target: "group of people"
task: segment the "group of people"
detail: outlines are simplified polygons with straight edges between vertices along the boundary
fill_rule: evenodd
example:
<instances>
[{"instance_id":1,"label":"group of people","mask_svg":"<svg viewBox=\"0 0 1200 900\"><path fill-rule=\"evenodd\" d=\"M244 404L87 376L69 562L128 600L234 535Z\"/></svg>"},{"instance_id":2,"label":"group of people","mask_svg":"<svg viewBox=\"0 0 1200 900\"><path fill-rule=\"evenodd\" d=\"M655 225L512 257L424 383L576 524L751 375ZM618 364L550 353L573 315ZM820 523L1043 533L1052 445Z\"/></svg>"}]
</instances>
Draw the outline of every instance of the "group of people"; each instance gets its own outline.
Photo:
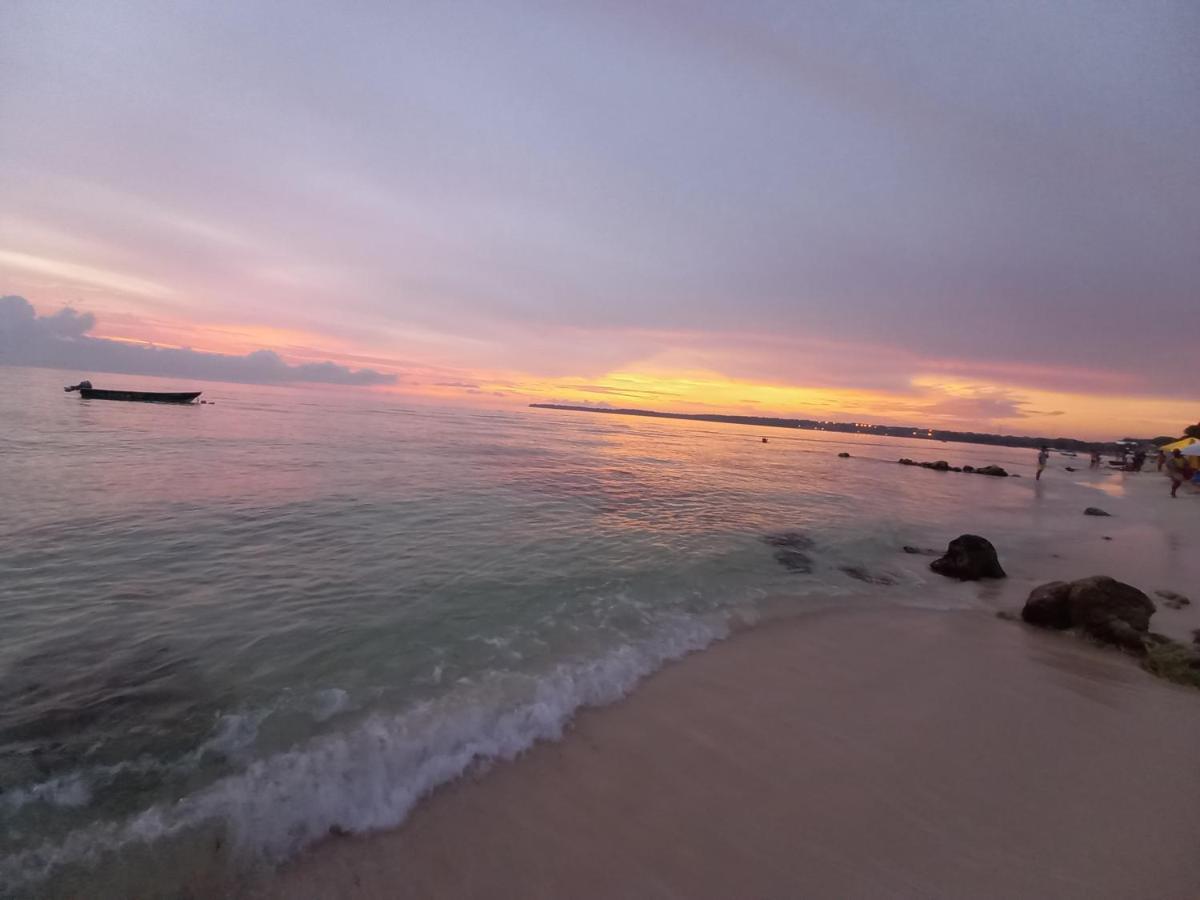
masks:
<instances>
[{"instance_id":1,"label":"group of people","mask_svg":"<svg viewBox=\"0 0 1200 900\"><path fill-rule=\"evenodd\" d=\"M1170 497L1175 498L1180 486L1190 481L1200 489L1200 457L1196 457L1196 466L1191 465L1191 458L1184 456L1178 447L1168 455L1160 450L1157 456L1157 470L1165 473L1171 481ZM1039 481L1049 461L1050 449L1043 445L1039 451L1037 459L1037 470L1035 479ZM1146 453L1140 449L1133 454L1132 464L1124 467L1132 471L1140 471L1145 461ZM1098 469L1101 465L1101 457L1099 451L1092 451L1089 468Z\"/></svg>"}]
</instances>

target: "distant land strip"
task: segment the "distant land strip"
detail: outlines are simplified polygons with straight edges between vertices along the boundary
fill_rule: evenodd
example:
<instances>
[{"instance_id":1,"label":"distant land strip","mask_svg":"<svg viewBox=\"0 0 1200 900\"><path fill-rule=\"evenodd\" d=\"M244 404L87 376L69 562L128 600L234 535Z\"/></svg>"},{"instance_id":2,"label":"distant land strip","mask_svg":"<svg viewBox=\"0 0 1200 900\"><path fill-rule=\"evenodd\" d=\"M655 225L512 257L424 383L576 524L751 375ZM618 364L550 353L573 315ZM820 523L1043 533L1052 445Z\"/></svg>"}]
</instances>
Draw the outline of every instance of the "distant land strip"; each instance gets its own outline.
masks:
<instances>
[{"instance_id":1,"label":"distant land strip","mask_svg":"<svg viewBox=\"0 0 1200 900\"><path fill-rule=\"evenodd\" d=\"M1065 437L1054 438L1006 435L918 428L910 426L873 425L862 423L827 422L815 420L733 415L674 413L646 410L540 403L530 403L531 408L687 420L767 427L789 428L840 433L850 433L931 440L1028 448L1047 446L1057 449L1075 451L1119 452L1122 448L1118 442L1091 442ZM1152 443L1148 438L1144 443Z\"/></svg>"}]
</instances>

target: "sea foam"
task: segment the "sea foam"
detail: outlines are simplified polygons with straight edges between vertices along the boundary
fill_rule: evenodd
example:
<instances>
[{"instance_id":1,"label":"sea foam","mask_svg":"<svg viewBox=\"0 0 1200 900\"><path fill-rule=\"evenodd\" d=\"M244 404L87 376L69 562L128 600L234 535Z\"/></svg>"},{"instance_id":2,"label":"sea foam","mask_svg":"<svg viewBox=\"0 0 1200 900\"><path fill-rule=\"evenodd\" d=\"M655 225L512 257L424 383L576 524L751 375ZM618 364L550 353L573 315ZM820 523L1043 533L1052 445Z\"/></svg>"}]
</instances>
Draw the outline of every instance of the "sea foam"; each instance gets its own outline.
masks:
<instances>
[{"instance_id":1,"label":"sea foam","mask_svg":"<svg viewBox=\"0 0 1200 900\"><path fill-rule=\"evenodd\" d=\"M626 695L641 678L668 662L727 636L730 627L724 617L676 617L660 624L650 636L609 650L594 658L564 662L539 675L493 672L436 700L421 703L395 714L374 713L342 732L323 735L287 751L250 762L245 768L171 804L155 805L123 821L98 823L75 830L60 842L48 842L0 861L0 883L16 886L38 882L66 864L94 864L127 846L169 839L201 826L216 824L226 832L239 864L278 863L333 831L362 832L399 826L421 797L482 761L512 759L538 741L559 739L572 716L580 707L606 705ZM232 724L223 736L241 729Z\"/></svg>"}]
</instances>

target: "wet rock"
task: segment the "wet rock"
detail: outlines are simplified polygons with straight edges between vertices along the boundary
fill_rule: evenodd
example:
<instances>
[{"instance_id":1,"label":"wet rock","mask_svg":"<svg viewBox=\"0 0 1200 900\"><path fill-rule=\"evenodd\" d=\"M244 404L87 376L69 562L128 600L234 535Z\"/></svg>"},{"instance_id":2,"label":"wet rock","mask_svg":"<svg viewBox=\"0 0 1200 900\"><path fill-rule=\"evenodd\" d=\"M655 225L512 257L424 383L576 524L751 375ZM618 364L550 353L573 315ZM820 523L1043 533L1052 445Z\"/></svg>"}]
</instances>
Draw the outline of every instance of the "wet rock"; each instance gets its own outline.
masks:
<instances>
[{"instance_id":1,"label":"wet rock","mask_svg":"<svg viewBox=\"0 0 1200 900\"><path fill-rule=\"evenodd\" d=\"M973 473L976 471L974 466L968 465L964 465L961 470L966 473Z\"/></svg>"},{"instance_id":2,"label":"wet rock","mask_svg":"<svg viewBox=\"0 0 1200 900\"><path fill-rule=\"evenodd\" d=\"M1072 582L1069 599L1072 624L1099 640L1115 644L1139 652L1145 651L1140 637L1148 631L1150 618L1156 609L1150 598L1136 588L1106 576L1093 576Z\"/></svg>"},{"instance_id":3,"label":"wet rock","mask_svg":"<svg viewBox=\"0 0 1200 900\"><path fill-rule=\"evenodd\" d=\"M837 454L839 458L849 458L850 454L847 452L841 452Z\"/></svg>"},{"instance_id":4,"label":"wet rock","mask_svg":"<svg viewBox=\"0 0 1200 900\"><path fill-rule=\"evenodd\" d=\"M899 465L914 466L918 464L915 461L909 458L902 458L898 460Z\"/></svg>"},{"instance_id":5,"label":"wet rock","mask_svg":"<svg viewBox=\"0 0 1200 900\"><path fill-rule=\"evenodd\" d=\"M1071 473L1078 471L1074 468L1069 466L1064 466L1064 470L1068 472L1073 472Z\"/></svg>"},{"instance_id":6,"label":"wet rock","mask_svg":"<svg viewBox=\"0 0 1200 900\"><path fill-rule=\"evenodd\" d=\"M851 577L863 582L871 584L884 585L892 585L896 584L896 580L890 575L873 573L861 567L855 566L844 566L839 569Z\"/></svg>"},{"instance_id":7,"label":"wet rock","mask_svg":"<svg viewBox=\"0 0 1200 900\"><path fill-rule=\"evenodd\" d=\"M1032 591L1022 611L1022 618L1030 624L1057 629L1077 628L1094 638L1141 654L1145 652L1150 617L1155 610L1154 604L1145 594L1136 588L1106 576L1094 576L1071 582L1053 582L1039 586Z\"/></svg>"},{"instance_id":8,"label":"wet rock","mask_svg":"<svg viewBox=\"0 0 1200 900\"><path fill-rule=\"evenodd\" d=\"M1093 507L1089 507L1084 510L1084 515L1102 517L1109 517L1111 514L1099 508Z\"/></svg>"},{"instance_id":9,"label":"wet rock","mask_svg":"<svg viewBox=\"0 0 1200 900\"><path fill-rule=\"evenodd\" d=\"M938 555L938 551L928 548L920 548L908 545L902 547L903 552L914 555L925 555L934 556Z\"/></svg>"},{"instance_id":10,"label":"wet rock","mask_svg":"<svg viewBox=\"0 0 1200 900\"><path fill-rule=\"evenodd\" d=\"M1000 565L994 546L986 539L978 535L964 534L951 541L945 554L940 558L930 563L930 568L939 574L963 580L979 580L983 578L1005 578L1006 574Z\"/></svg>"},{"instance_id":11,"label":"wet rock","mask_svg":"<svg viewBox=\"0 0 1200 900\"><path fill-rule=\"evenodd\" d=\"M943 460L939 460L935 462L926 462L920 463L920 466L926 468L939 471L949 471L951 467L947 461Z\"/></svg>"},{"instance_id":12,"label":"wet rock","mask_svg":"<svg viewBox=\"0 0 1200 900\"><path fill-rule=\"evenodd\" d=\"M1106 541L1111 541L1114 539L1110 536L1103 536L1102 539Z\"/></svg>"},{"instance_id":13,"label":"wet rock","mask_svg":"<svg viewBox=\"0 0 1200 900\"><path fill-rule=\"evenodd\" d=\"M774 557L780 564L793 573L804 574L811 573L813 566L811 558L802 551L789 548L781 548L775 552Z\"/></svg>"},{"instance_id":14,"label":"wet rock","mask_svg":"<svg viewBox=\"0 0 1200 900\"><path fill-rule=\"evenodd\" d=\"M1028 623L1042 627L1064 630L1070 628L1072 623L1069 599L1071 586L1069 582L1057 581L1038 586L1032 591L1021 612L1021 618Z\"/></svg>"},{"instance_id":15,"label":"wet rock","mask_svg":"<svg viewBox=\"0 0 1200 900\"><path fill-rule=\"evenodd\" d=\"M1166 607L1176 610L1182 609L1184 607L1190 605L1190 599L1183 595L1173 591L1165 590L1156 590L1155 595L1163 600Z\"/></svg>"},{"instance_id":16,"label":"wet rock","mask_svg":"<svg viewBox=\"0 0 1200 900\"><path fill-rule=\"evenodd\" d=\"M794 531L786 531L766 534L762 536L761 541L772 546L803 550L812 548L814 544L813 539L802 532Z\"/></svg>"},{"instance_id":17,"label":"wet rock","mask_svg":"<svg viewBox=\"0 0 1200 900\"><path fill-rule=\"evenodd\" d=\"M1010 474L1006 470L999 466L995 465L987 465L989 466L980 467L975 469L975 473L978 474L1000 477L1006 477Z\"/></svg>"}]
</instances>

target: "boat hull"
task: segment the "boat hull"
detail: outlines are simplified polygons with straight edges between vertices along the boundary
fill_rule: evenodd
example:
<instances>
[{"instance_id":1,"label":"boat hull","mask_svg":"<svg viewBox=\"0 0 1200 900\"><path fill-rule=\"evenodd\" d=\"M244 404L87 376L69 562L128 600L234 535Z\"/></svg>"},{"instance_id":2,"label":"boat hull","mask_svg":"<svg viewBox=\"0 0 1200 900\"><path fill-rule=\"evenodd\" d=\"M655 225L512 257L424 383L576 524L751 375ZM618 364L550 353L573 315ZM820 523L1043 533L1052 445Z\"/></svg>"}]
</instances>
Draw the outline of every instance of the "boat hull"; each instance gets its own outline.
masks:
<instances>
[{"instance_id":1,"label":"boat hull","mask_svg":"<svg viewBox=\"0 0 1200 900\"><path fill-rule=\"evenodd\" d=\"M203 392L150 392L80 388L79 393L84 399L95 399L140 402L175 403L191 403Z\"/></svg>"}]
</instances>

